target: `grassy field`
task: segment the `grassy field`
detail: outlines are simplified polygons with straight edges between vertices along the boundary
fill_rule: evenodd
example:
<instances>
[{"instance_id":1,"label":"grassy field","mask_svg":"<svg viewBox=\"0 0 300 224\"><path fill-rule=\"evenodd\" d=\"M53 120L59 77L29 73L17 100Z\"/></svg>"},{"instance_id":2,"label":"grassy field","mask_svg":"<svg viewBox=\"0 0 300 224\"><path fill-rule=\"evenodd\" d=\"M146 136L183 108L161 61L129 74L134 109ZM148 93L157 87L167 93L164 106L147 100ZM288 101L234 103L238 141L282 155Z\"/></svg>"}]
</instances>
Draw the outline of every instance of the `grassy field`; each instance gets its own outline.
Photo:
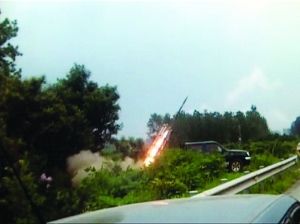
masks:
<instances>
[{"instance_id":1,"label":"grassy field","mask_svg":"<svg viewBox=\"0 0 300 224\"><path fill-rule=\"evenodd\" d=\"M297 164L282 172L259 183L240 193L241 194L247 193L254 194L281 194L285 192L294 184L299 180L300 180L300 163L297 163Z\"/></svg>"}]
</instances>

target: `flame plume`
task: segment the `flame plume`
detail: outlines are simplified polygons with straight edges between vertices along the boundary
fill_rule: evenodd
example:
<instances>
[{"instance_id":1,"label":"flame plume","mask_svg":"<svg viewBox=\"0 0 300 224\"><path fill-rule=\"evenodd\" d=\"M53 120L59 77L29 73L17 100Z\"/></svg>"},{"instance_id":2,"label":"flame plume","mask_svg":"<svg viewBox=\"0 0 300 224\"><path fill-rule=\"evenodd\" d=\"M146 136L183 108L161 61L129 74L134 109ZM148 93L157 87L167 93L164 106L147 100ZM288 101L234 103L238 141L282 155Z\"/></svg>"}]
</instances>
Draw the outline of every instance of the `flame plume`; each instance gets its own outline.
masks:
<instances>
[{"instance_id":1,"label":"flame plume","mask_svg":"<svg viewBox=\"0 0 300 224\"><path fill-rule=\"evenodd\" d=\"M152 163L153 163L158 153L163 149L169 138L171 132L171 128L166 124L164 124L157 135L154 140L150 146L148 150L147 155L144 161L144 165L147 166L148 166Z\"/></svg>"}]
</instances>

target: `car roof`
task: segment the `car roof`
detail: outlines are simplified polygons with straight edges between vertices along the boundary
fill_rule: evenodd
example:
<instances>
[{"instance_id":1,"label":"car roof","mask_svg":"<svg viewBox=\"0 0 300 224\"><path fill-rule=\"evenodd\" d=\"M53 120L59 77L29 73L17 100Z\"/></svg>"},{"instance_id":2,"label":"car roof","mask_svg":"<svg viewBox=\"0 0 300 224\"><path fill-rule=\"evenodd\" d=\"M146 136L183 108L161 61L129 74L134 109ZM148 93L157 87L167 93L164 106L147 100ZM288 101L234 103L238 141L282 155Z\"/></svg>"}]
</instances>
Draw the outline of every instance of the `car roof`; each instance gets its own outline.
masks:
<instances>
[{"instance_id":1,"label":"car roof","mask_svg":"<svg viewBox=\"0 0 300 224\"><path fill-rule=\"evenodd\" d=\"M220 144L218 142L214 141L201 141L197 142L185 142L185 145L191 145L206 144Z\"/></svg>"},{"instance_id":2,"label":"car roof","mask_svg":"<svg viewBox=\"0 0 300 224\"><path fill-rule=\"evenodd\" d=\"M232 195L230 196L213 196L194 198L190 198L156 201L128 205L94 211L51 222L52 223L264 223L268 222L274 223L278 223L292 204L297 201L291 197L283 195Z\"/></svg>"}]
</instances>

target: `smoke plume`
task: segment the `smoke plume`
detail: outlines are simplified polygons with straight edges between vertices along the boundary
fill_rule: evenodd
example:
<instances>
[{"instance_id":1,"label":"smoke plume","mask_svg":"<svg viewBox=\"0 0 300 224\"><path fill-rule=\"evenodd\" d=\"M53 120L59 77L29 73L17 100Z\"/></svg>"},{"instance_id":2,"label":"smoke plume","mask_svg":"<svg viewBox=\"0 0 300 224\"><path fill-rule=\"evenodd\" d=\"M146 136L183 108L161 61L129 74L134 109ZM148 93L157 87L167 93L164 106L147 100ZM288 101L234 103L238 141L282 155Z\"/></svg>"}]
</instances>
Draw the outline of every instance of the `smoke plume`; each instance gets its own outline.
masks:
<instances>
[{"instance_id":1,"label":"smoke plume","mask_svg":"<svg viewBox=\"0 0 300 224\"><path fill-rule=\"evenodd\" d=\"M110 169L114 167L115 165L119 165L123 171L129 168L136 169L137 169L141 168L143 164L142 161L134 162L134 160L133 159L129 157L125 157L124 160L118 161L116 162L108 158L101 156L99 152L94 153L89 150L83 150L78 153L67 158L67 169L68 173L72 176L72 181L73 185L78 185L82 179L86 177L88 174L85 170L86 168L93 167L97 170L104 169Z\"/></svg>"}]
</instances>

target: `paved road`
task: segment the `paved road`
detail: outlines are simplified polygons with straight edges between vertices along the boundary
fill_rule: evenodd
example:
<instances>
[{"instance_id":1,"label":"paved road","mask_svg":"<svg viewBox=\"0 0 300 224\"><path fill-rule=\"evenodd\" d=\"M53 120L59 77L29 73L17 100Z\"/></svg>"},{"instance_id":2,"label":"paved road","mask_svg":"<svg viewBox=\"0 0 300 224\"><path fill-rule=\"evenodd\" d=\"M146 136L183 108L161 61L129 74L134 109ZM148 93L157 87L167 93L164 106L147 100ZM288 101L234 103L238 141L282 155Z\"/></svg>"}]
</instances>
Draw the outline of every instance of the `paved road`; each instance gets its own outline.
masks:
<instances>
[{"instance_id":1,"label":"paved road","mask_svg":"<svg viewBox=\"0 0 300 224\"><path fill-rule=\"evenodd\" d=\"M296 182L286 193L287 194L288 194L294 197L300 201L300 180Z\"/></svg>"}]
</instances>

